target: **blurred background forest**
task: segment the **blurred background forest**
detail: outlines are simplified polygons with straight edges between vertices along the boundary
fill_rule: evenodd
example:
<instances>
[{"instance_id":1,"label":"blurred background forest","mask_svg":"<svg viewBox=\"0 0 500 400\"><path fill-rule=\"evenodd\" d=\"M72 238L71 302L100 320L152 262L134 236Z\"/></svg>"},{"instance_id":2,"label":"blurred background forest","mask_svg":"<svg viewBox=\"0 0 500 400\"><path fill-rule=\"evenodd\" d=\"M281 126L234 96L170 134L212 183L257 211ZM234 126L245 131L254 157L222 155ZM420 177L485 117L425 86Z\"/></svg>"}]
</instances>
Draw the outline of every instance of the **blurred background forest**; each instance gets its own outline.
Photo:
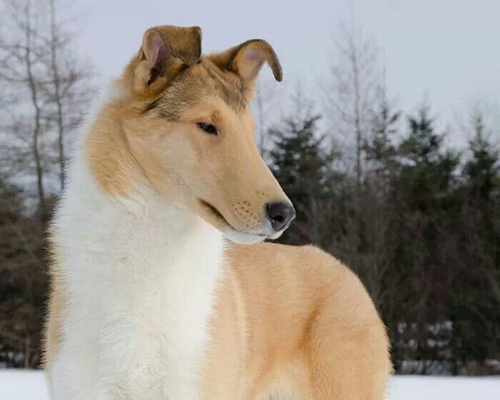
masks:
<instances>
[{"instance_id":1,"label":"blurred background forest","mask_svg":"<svg viewBox=\"0 0 500 400\"><path fill-rule=\"evenodd\" d=\"M388 93L384 69L376 42L357 25L341 24L337 26L329 74L322 77L315 95L306 94L300 84L288 86L284 95L277 92L274 82L262 80L253 107L257 122L256 139L264 158L296 207L298 217L280 241L292 244L315 243L351 267L364 282L387 326L392 343L392 357L397 374L454 375L500 374L500 172L498 107L487 102L475 104L456 121L439 121L428 97L412 110L401 110L394 94ZM64 171L79 125L97 92L98 75L90 62L78 56L74 27L80 17L61 18L57 0L5 0L0 26L0 368L36 368L40 366L40 345L47 295L47 274L46 231L57 198L64 186ZM458 146L450 139L459 130L469 141ZM287 103L279 118L275 117L281 103Z\"/></svg>"}]
</instances>

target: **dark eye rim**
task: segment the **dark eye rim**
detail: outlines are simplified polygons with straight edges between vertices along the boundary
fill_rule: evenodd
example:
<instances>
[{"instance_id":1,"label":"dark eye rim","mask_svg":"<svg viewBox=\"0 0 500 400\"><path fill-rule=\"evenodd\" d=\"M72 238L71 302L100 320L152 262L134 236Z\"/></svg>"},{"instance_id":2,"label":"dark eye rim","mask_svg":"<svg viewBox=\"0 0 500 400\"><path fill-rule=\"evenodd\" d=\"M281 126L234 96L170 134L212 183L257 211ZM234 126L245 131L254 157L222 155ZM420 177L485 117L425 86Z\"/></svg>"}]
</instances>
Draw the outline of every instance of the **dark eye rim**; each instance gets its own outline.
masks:
<instances>
[{"instance_id":1,"label":"dark eye rim","mask_svg":"<svg viewBox=\"0 0 500 400\"><path fill-rule=\"evenodd\" d=\"M216 135L218 134L218 131L215 125L207 123L202 122L198 122L197 125L200 129L207 133L207 134Z\"/></svg>"}]
</instances>

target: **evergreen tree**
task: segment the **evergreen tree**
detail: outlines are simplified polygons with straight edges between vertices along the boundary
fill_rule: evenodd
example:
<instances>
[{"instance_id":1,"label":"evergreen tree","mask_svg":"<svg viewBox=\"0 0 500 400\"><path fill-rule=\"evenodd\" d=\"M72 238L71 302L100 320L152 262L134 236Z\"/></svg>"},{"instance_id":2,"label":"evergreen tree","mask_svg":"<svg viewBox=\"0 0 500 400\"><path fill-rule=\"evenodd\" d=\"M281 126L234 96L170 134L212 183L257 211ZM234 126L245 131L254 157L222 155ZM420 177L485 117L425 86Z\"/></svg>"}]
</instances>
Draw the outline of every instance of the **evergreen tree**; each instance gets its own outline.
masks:
<instances>
[{"instance_id":1,"label":"evergreen tree","mask_svg":"<svg viewBox=\"0 0 500 400\"><path fill-rule=\"evenodd\" d=\"M320 116L312 113L310 107L304 107L299 103L293 115L285 117L279 126L271 127L269 134L275 144L269 154L270 167L276 178L292 201L297 211L297 217L291 229L296 234L287 234L287 241L291 243L300 243L315 242L312 225L322 202L332 195L332 180L336 177L331 164L334 158L334 153L326 150L325 136L318 133L318 123ZM309 229L301 228L309 224Z\"/></svg>"},{"instance_id":2,"label":"evergreen tree","mask_svg":"<svg viewBox=\"0 0 500 400\"><path fill-rule=\"evenodd\" d=\"M458 230L463 243L458 248L459 258L465 262L454 267L453 286L463 286L466 281L466 290L450 293L450 313L454 326L454 339L452 343L453 357L458 367L464 367L470 364L476 364L482 360L499 358L500 352L500 208L496 197L499 179L499 154L488 139L488 134L482 113L477 111L472 114L471 122L474 137L469 142L471 157L466 163L463 170L464 179L467 190L461 200L462 208Z\"/></svg>"},{"instance_id":3,"label":"evergreen tree","mask_svg":"<svg viewBox=\"0 0 500 400\"><path fill-rule=\"evenodd\" d=\"M316 133L319 116L311 115L301 119L290 117L285 119L282 127L275 127L270 130L275 146L270 153L271 159L271 169L280 183L286 186L288 193L301 205L308 205L308 188L312 186L318 188L321 192L325 190L325 180L330 160L322 148L323 137L317 138Z\"/></svg>"},{"instance_id":4,"label":"evergreen tree","mask_svg":"<svg viewBox=\"0 0 500 400\"><path fill-rule=\"evenodd\" d=\"M413 206L424 208L437 199L448 192L453 186L455 178L454 174L459 162L459 155L450 150L446 151L443 149L445 134L436 132L434 119L430 115L429 107L425 105L420 108L418 115L409 117L409 132L407 137L403 139L399 147L402 166L401 181L407 198Z\"/></svg>"},{"instance_id":5,"label":"evergreen tree","mask_svg":"<svg viewBox=\"0 0 500 400\"><path fill-rule=\"evenodd\" d=\"M392 319L406 321L406 330L402 333L396 331L397 325L389 324L392 333L402 340L396 350L400 359L416 362L418 366L417 372L426 374L433 373L444 367L449 358L444 344L449 338L450 333L447 329L447 310L448 276L451 268L442 245L443 241L448 239L448 222L454 218L450 218L449 196L455 184L455 171L459 162L459 155L444 149L445 134L437 131L429 107L423 105L417 114L408 118L408 132L398 147L398 160L400 171L395 187L397 195L392 201L397 204L396 213L397 224L393 227L394 238L397 242L394 261L395 271L404 269L405 286L404 307L397 307Z\"/></svg>"},{"instance_id":6,"label":"evergreen tree","mask_svg":"<svg viewBox=\"0 0 500 400\"><path fill-rule=\"evenodd\" d=\"M482 113L476 112L472 117L472 125L474 133L474 137L469 142L469 149L472 153L472 157L466 164L464 170L464 174L469 182L472 196L477 200L485 202L489 202L493 193L500 169L499 160L499 155L498 151L494 149L488 138Z\"/></svg>"},{"instance_id":7,"label":"evergreen tree","mask_svg":"<svg viewBox=\"0 0 500 400\"><path fill-rule=\"evenodd\" d=\"M367 164L373 166L371 170L374 175L371 180L378 188L383 190L389 188L392 175L396 172L397 166L397 149L394 143L398 130L397 125L402 114L398 111L394 111L385 96L373 114L371 122L371 136L365 143L364 149L365 149Z\"/></svg>"}]
</instances>

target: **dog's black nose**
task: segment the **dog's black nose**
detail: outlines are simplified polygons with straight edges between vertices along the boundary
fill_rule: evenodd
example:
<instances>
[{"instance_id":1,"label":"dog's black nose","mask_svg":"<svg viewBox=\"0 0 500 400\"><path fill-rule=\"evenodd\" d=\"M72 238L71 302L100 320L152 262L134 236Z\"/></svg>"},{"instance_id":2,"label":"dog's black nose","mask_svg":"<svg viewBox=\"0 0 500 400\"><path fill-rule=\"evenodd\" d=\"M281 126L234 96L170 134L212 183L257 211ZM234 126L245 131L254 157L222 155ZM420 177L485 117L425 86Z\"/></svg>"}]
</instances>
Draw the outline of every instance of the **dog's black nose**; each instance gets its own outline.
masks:
<instances>
[{"instance_id":1,"label":"dog's black nose","mask_svg":"<svg viewBox=\"0 0 500 400\"><path fill-rule=\"evenodd\" d=\"M267 215L275 232L279 231L285 227L295 218L296 214L294 207L291 204L282 202L273 202L266 204L266 209Z\"/></svg>"}]
</instances>

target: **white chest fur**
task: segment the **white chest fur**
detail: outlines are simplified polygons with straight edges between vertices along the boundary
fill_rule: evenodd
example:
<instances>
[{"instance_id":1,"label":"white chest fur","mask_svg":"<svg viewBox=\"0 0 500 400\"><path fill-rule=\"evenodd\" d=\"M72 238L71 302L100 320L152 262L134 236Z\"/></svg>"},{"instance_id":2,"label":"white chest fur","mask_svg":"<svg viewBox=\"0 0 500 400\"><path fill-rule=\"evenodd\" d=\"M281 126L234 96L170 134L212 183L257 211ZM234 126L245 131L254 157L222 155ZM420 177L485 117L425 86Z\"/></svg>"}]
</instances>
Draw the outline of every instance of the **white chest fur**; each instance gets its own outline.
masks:
<instances>
[{"instance_id":1,"label":"white chest fur","mask_svg":"<svg viewBox=\"0 0 500 400\"><path fill-rule=\"evenodd\" d=\"M56 218L56 238L62 258L62 276L69 289L69 303L63 324L63 344L52 369L53 399L117 399L182 400L199 399L198 386L198 373L207 337L207 321L212 309L213 294L222 269L223 239L219 232L189 211L168 203L154 193L123 202L101 193L83 161L77 159L74 164L68 190Z\"/></svg>"}]
</instances>

